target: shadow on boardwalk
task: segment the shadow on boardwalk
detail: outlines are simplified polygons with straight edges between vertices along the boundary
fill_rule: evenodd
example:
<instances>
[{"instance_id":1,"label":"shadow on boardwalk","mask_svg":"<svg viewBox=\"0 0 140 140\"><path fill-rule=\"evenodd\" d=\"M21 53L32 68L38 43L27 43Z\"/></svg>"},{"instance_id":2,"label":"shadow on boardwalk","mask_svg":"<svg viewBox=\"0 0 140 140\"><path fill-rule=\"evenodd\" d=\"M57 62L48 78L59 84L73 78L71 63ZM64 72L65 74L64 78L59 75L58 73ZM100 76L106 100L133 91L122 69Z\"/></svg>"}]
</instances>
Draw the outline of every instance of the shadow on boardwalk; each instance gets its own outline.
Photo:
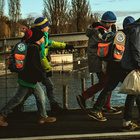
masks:
<instances>
[{"instance_id":1,"label":"shadow on boardwalk","mask_svg":"<svg viewBox=\"0 0 140 140\"><path fill-rule=\"evenodd\" d=\"M107 117L108 121L106 122L102 122L94 121L92 118L88 117L87 112L85 112L81 110L67 110L69 111L64 111L54 116L58 117L57 118L57 121L53 123L38 124L37 121L37 112L24 112L22 116L14 114L14 113L9 114L7 120L9 124L9 126L4 128L0 126L0 139L7 138L17 138L18 140L25 139L29 140L30 139L36 139L40 140L51 139L70 139L68 140L74 139L78 139L82 140L87 139L95 139L93 140L100 139L117 139L115 140L122 139L140 139L140 131L130 132L121 132L120 130L122 123L123 114L113 115L104 115ZM138 107L134 107L133 116L133 117L136 121L138 117L137 108ZM50 112L47 113L50 115ZM122 109L123 111L123 108L119 108Z\"/></svg>"}]
</instances>

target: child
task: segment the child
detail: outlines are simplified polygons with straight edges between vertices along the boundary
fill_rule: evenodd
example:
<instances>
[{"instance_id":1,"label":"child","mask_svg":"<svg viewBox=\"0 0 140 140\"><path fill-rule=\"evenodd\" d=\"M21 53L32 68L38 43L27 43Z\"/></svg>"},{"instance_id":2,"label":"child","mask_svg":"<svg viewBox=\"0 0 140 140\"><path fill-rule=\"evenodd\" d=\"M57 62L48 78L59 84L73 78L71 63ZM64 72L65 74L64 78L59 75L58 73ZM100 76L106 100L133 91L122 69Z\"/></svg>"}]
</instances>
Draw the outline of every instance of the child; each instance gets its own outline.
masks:
<instances>
[{"instance_id":1,"label":"child","mask_svg":"<svg viewBox=\"0 0 140 140\"><path fill-rule=\"evenodd\" d=\"M45 105L45 96L43 91L39 84L36 82L42 81L43 79L42 73L43 69L41 65L39 52L41 49L40 45L44 43L44 33L40 30L36 28L31 28L33 29L27 31L30 31L31 35L28 40L28 42L30 45L28 46L26 63L25 66L25 70L24 68L23 72L19 73L18 78L18 83L19 85L18 90L16 94L0 111L0 126L8 126L8 123L4 121L5 118L14 107L21 103L24 98L29 92L34 94L34 95L36 98L37 102L38 112L40 116L38 121L39 123L52 122L56 121L56 118L52 117L48 117L46 112Z\"/></svg>"},{"instance_id":2,"label":"child","mask_svg":"<svg viewBox=\"0 0 140 140\"><path fill-rule=\"evenodd\" d=\"M43 44L40 45L42 49L40 52L41 64L45 71L44 76L44 81L42 82L46 88L48 98L50 101L50 106L52 111L57 111L62 109L59 104L58 104L54 95L53 87L53 83L51 79L52 73L52 68L49 63L48 56L48 54L51 48L54 49L73 49L73 46L72 45L68 45L65 43L58 42L50 40L48 40L49 21L43 17L40 17L36 19L34 23L34 26L44 32L44 36L45 40Z\"/></svg>"}]
</instances>

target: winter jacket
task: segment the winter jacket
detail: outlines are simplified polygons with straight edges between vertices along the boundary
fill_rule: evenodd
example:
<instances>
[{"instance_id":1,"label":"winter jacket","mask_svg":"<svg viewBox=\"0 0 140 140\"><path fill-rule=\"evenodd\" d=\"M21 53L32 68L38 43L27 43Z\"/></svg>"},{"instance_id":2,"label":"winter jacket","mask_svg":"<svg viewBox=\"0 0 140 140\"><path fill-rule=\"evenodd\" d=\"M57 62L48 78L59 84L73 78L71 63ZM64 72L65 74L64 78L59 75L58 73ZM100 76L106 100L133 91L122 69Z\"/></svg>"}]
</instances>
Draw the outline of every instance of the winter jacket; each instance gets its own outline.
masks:
<instances>
[{"instance_id":1,"label":"winter jacket","mask_svg":"<svg viewBox=\"0 0 140 140\"><path fill-rule=\"evenodd\" d=\"M41 62L42 67L45 69L46 73L50 72L52 69L49 63L49 61L47 57L48 55L49 50L52 49L65 49L66 45L66 43L56 42L57 41L48 40L48 32L44 32L45 35L44 36L45 40L43 44L41 45L40 45L42 49L40 52L40 56Z\"/></svg>"},{"instance_id":2,"label":"winter jacket","mask_svg":"<svg viewBox=\"0 0 140 140\"><path fill-rule=\"evenodd\" d=\"M19 78L18 83L22 85L32 87L31 85L35 85L38 81L42 81L43 80L43 76L42 73L43 69L41 65L40 57L40 53L41 47L37 44L32 44L28 46L27 52L27 56L26 61L25 68L23 72L19 73L18 78Z\"/></svg>"},{"instance_id":3,"label":"winter jacket","mask_svg":"<svg viewBox=\"0 0 140 140\"><path fill-rule=\"evenodd\" d=\"M139 69L140 69L140 17L138 20L133 23L128 25L125 29L126 38L125 49L124 54L122 60L122 64L121 62L122 67L128 70Z\"/></svg>"},{"instance_id":4,"label":"winter jacket","mask_svg":"<svg viewBox=\"0 0 140 140\"><path fill-rule=\"evenodd\" d=\"M103 34L108 32L106 27L104 23L101 22L99 23L100 22L96 22L92 24L87 27L86 32L86 36L89 38L88 43L87 53L88 55L88 60L89 72L92 73L97 72L101 72L102 70L102 62L97 55L97 50L98 46L97 48L98 43L102 41L102 36ZM100 27L99 26L105 27L104 28L104 29ZM98 27L100 28L97 28Z\"/></svg>"}]
</instances>

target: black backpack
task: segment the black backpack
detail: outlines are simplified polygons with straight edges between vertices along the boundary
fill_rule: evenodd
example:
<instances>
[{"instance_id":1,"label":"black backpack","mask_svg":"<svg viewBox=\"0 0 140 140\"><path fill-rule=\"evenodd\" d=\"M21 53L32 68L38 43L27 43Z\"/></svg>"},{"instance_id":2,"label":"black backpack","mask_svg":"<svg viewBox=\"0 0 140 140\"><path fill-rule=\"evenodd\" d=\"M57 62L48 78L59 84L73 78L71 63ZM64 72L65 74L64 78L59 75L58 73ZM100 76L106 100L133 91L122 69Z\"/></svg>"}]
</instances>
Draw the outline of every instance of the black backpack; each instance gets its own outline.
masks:
<instances>
[{"instance_id":1,"label":"black backpack","mask_svg":"<svg viewBox=\"0 0 140 140\"><path fill-rule=\"evenodd\" d=\"M28 47L26 43L24 42L20 42L16 44L13 49L11 55L7 57L8 70L9 68L11 72L16 72L18 73L23 71L25 66L27 53L27 47Z\"/></svg>"}]
</instances>

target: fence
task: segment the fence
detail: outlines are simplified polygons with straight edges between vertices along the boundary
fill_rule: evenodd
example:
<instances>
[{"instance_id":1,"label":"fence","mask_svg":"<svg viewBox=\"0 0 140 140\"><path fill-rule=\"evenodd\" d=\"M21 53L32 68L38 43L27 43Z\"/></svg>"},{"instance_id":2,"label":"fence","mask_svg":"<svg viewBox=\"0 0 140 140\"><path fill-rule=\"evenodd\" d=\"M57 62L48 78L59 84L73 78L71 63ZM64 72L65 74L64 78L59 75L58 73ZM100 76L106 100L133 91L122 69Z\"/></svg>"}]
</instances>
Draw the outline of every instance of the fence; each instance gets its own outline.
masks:
<instances>
[{"instance_id":1,"label":"fence","mask_svg":"<svg viewBox=\"0 0 140 140\"><path fill-rule=\"evenodd\" d=\"M17 87L17 74L15 73L10 73L9 69L8 71L7 68L6 63L6 59L7 55L11 52L9 50L18 42L22 39L20 38L9 38L5 39L0 39L0 51L1 49L0 56L0 101L0 108L5 104L6 104L9 99L16 93ZM94 83L95 80L96 82L94 75L89 75L89 73L83 76L83 74L85 71L87 64L86 62L84 69L83 67L81 74L82 76L74 79L72 84L71 82L70 85L64 85L67 83L64 79L68 78L71 76L70 73L61 74L61 75L57 73L53 78L54 78L53 81L57 81L56 78L58 79L62 78L61 82L58 81L58 83L55 88L56 92L57 94L58 92L58 88L64 88L60 90L61 92L58 96L59 101L62 103L64 108L69 108L68 105L69 104L73 104L72 108L76 108L79 106L78 105L75 98L76 94L79 94ZM53 35L50 36L50 40L53 40L63 42L61 41L67 42L82 41L87 40L85 33L70 33L72 34ZM25 102L26 110L32 110L31 108L35 105L35 101L32 100L34 100L33 97L30 98ZM86 46L74 46L76 50L77 49L86 48ZM79 71L79 64L81 64L79 60L78 63L78 68L77 68ZM124 100L125 98L124 96L123 99L121 95L117 95ZM75 70L77 73L77 77L79 74L79 72ZM73 99L69 101L71 103L68 103L68 99ZM72 93L68 93L69 91L74 92ZM92 105L90 102L90 106ZM35 110L35 109L36 108L32 109ZM75 88L74 86L75 84Z\"/></svg>"}]
</instances>

